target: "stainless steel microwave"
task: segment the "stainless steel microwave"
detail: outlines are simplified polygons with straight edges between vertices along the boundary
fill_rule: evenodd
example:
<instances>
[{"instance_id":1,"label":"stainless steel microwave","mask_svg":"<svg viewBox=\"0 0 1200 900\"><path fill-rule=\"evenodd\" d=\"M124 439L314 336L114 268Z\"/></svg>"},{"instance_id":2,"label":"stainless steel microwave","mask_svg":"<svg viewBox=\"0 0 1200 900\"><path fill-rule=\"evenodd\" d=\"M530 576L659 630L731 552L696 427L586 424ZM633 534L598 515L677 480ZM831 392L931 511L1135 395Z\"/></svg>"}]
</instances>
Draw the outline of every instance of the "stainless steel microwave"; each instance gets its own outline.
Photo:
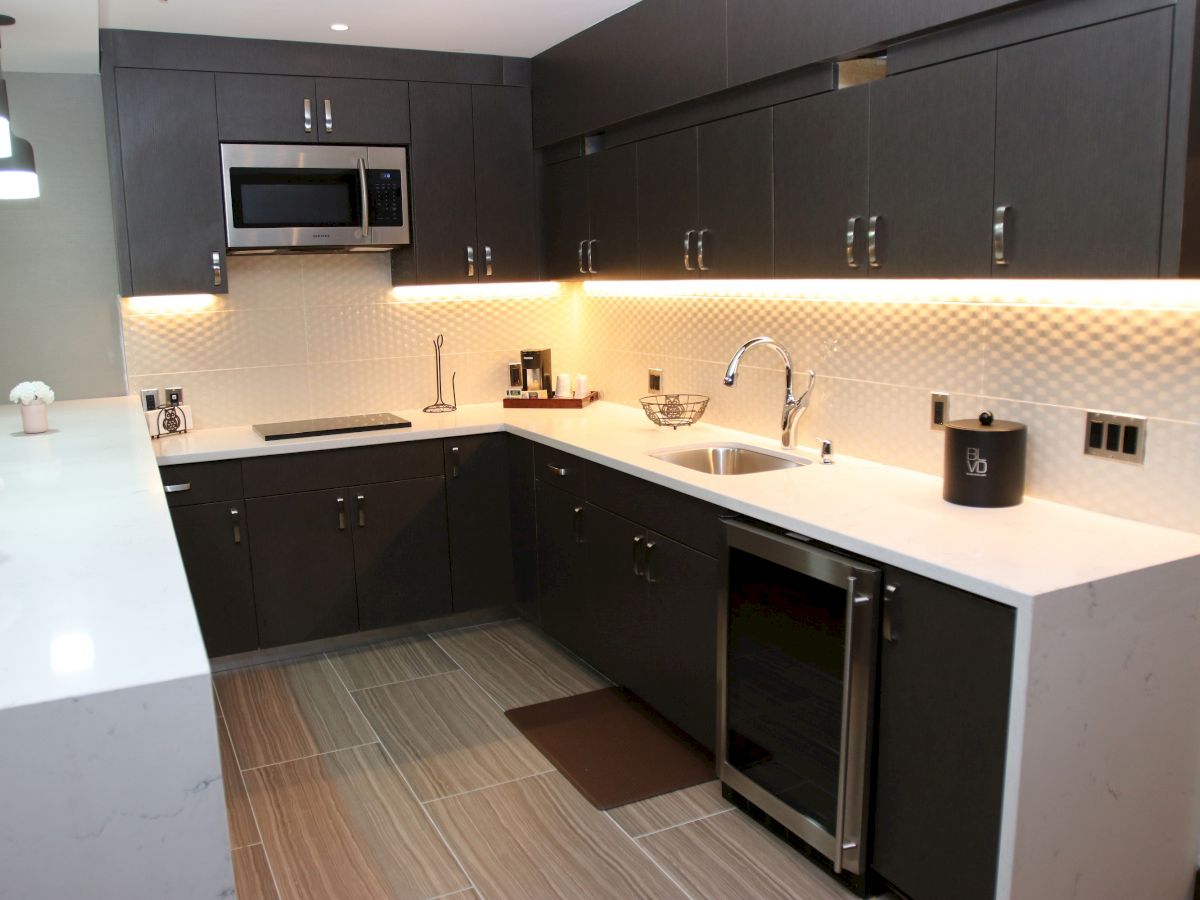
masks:
<instances>
[{"instance_id":1,"label":"stainless steel microwave","mask_svg":"<svg viewBox=\"0 0 1200 900\"><path fill-rule=\"evenodd\" d=\"M231 253L272 253L308 250L383 250L410 243L407 150L401 147L221 144L227 246Z\"/></svg>"}]
</instances>

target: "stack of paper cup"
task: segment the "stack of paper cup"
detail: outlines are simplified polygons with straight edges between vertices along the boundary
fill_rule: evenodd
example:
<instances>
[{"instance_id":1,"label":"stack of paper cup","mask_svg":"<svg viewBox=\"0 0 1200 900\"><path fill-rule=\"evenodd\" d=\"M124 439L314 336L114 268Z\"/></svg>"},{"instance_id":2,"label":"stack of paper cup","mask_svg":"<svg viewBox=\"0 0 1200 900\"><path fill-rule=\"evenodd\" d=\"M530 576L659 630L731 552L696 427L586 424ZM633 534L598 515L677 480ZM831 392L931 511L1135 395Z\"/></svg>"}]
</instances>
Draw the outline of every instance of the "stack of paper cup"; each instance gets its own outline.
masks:
<instances>
[{"instance_id":1,"label":"stack of paper cup","mask_svg":"<svg viewBox=\"0 0 1200 900\"><path fill-rule=\"evenodd\" d=\"M580 398L587 398L589 394L588 378L586 374L580 374L576 376L575 385L575 397Z\"/></svg>"},{"instance_id":2,"label":"stack of paper cup","mask_svg":"<svg viewBox=\"0 0 1200 900\"><path fill-rule=\"evenodd\" d=\"M571 397L571 376L566 373L558 374L556 379L555 396L557 398L563 399Z\"/></svg>"}]
</instances>

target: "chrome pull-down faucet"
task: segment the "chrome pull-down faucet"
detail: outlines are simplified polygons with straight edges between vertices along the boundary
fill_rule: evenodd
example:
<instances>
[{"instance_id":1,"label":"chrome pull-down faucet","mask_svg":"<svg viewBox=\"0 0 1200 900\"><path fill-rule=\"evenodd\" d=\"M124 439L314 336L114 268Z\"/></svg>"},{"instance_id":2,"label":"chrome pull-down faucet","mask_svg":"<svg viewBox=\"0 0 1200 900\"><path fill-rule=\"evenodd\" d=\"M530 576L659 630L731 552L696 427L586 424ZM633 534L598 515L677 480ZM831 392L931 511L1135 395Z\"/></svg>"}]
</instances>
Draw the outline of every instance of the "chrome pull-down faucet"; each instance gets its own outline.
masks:
<instances>
[{"instance_id":1,"label":"chrome pull-down faucet","mask_svg":"<svg viewBox=\"0 0 1200 900\"><path fill-rule=\"evenodd\" d=\"M808 370L809 381L802 394L797 398L794 391L793 366L789 352L770 337L756 337L742 345L734 354L728 366L724 379L724 384L730 387L734 386L742 357L752 348L760 345L772 347L782 358L785 368L786 391L782 414L782 429L781 442L783 447L790 448L795 445L795 433L800 417L808 407L816 377L814 370Z\"/></svg>"}]
</instances>

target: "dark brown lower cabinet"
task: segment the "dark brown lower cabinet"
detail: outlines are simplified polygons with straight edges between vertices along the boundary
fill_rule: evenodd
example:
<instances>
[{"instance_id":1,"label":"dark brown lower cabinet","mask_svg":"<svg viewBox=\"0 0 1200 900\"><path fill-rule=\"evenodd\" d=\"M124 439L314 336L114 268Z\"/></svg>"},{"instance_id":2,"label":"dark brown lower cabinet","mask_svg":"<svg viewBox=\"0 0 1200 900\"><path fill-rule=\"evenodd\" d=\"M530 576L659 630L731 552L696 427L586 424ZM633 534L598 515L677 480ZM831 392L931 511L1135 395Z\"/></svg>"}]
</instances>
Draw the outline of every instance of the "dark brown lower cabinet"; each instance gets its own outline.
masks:
<instances>
[{"instance_id":1,"label":"dark brown lower cabinet","mask_svg":"<svg viewBox=\"0 0 1200 900\"><path fill-rule=\"evenodd\" d=\"M506 438L508 466L508 494L512 542L511 549L516 604L522 615L536 623L540 623L540 613L538 607L538 549L533 442L510 434Z\"/></svg>"},{"instance_id":2,"label":"dark brown lower cabinet","mask_svg":"<svg viewBox=\"0 0 1200 900\"><path fill-rule=\"evenodd\" d=\"M448 615L453 611L444 478L437 476L361 486L348 491L353 502L353 567L351 581L357 584L357 628L367 630Z\"/></svg>"},{"instance_id":3,"label":"dark brown lower cabinet","mask_svg":"<svg viewBox=\"0 0 1200 900\"><path fill-rule=\"evenodd\" d=\"M905 895L924 900L984 899L995 896L1012 670L1015 610L909 573L887 570L884 623L881 646L872 867Z\"/></svg>"},{"instance_id":4,"label":"dark brown lower cabinet","mask_svg":"<svg viewBox=\"0 0 1200 900\"><path fill-rule=\"evenodd\" d=\"M352 521L354 496L350 488L257 498L246 501L247 519L254 532L253 575L260 647L272 647L353 632L359 627L356 591Z\"/></svg>"},{"instance_id":5,"label":"dark brown lower cabinet","mask_svg":"<svg viewBox=\"0 0 1200 900\"><path fill-rule=\"evenodd\" d=\"M450 554L455 612L512 605L515 600L507 434L496 433L464 436L443 441L446 477L445 490L448 513Z\"/></svg>"},{"instance_id":6,"label":"dark brown lower cabinet","mask_svg":"<svg viewBox=\"0 0 1200 900\"><path fill-rule=\"evenodd\" d=\"M587 581L586 554L591 536L589 518L582 498L540 481L536 484L536 505L539 609L542 628L585 660L594 658L595 646L593 621Z\"/></svg>"},{"instance_id":7,"label":"dark brown lower cabinet","mask_svg":"<svg viewBox=\"0 0 1200 900\"><path fill-rule=\"evenodd\" d=\"M258 647L258 633L244 504L239 500L180 507L172 510L172 520L181 555L185 562L188 580L208 655L214 657L253 650Z\"/></svg>"}]
</instances>

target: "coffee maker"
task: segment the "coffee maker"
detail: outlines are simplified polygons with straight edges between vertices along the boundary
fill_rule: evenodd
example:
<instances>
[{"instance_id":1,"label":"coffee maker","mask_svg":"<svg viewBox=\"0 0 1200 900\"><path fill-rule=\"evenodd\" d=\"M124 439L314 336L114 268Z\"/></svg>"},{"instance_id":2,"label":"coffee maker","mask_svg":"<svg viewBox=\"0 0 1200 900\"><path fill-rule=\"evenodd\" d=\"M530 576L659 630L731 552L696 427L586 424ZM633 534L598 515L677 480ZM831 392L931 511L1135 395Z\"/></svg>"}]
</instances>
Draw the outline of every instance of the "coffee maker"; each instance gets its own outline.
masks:
<instances>
[{"instance_id":1,"label":"coffee maker","mask_svg":"<svg viewBox=\"0 0 1200 900\"><path fill-rule=\"evenodd\" d=\"M533 392L537 392L542 398L549 398L552 387L551 352L548 348L541 350L521 350L521 387L523 396L528 396Z\"/></svg>"}]
</instances>

